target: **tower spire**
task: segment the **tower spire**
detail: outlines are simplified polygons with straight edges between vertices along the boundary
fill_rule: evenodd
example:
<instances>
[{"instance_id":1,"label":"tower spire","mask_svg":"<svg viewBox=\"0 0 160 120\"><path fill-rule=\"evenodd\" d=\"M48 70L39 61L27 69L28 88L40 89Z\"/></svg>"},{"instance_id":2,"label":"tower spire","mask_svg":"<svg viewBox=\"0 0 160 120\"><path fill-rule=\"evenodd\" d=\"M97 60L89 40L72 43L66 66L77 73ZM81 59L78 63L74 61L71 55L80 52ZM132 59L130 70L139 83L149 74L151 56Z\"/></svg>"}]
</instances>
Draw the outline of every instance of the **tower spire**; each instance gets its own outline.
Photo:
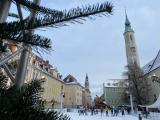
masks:
<instances>
[{"instance_id":1,"label":"tower spire","mask_svg":"<svg viewBox=\"0 0 160 120\"><path fill-rule=\"evenodd\" d=\"M136 63L140 68L139 55L138 57L138 52L137 48L136 43L134 32L131 26L131 24L128 18L126 10L125 11L125 29L124 36L125 40L126 50L127 64L129 65L134 64Z\"/></svg>"},{"instance_id":2,"label":"tower spire","mask_svg":"<svg viewBox=\"0 0 160 120\"><path fill-rule=\"evenodd\" d=\"M86 72L85 83L85 88L88 89L89 89L89 85L88 74Z\"/></svg>"},{"instance_id":3,"label":"tower spire","mask_svg":"<svg viewBox=\"0 0 160 120\"><path fill-rule=\"evenodd\" d=\"M86 72L86 81L88 81L88 74Z\"/></svg>"},{"instance_id":4,"label":"tower spire","mask_svg":"<svg viewBox=\"0 0 160 120\"><path fill-rule=\"evenodd\" d=\"M128 18L127 13L125 8L125 18L126 16L125 21L125 32L134 32L131 26L131 24Z\"/></svg>"}]
</instances>

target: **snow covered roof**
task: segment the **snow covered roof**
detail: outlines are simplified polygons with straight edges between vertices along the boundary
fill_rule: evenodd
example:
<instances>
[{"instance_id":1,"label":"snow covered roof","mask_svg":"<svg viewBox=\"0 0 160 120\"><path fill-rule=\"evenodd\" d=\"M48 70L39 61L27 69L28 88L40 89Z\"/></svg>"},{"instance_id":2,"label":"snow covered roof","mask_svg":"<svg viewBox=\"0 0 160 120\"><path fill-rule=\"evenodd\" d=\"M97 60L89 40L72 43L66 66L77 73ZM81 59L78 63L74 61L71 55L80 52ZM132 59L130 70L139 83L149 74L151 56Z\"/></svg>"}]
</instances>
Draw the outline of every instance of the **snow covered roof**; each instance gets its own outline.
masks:
<instances>
[{"instance_id":1,"label":"snow covered roof","mask_svg":"<svg viewBox=\"0 0 160 120\"><path fill-rule=\"evenodd\" d=\"M127 86L124 80L122 79L109 79L111 80L106 80L104 83L104 87L126 87Z\"/></svg>"},{"instance_id":2,"label":"snow covered roof","mask_svg":"<svg viewBox=\"0 0 160 120\"><path fill-rule=\"evenodd\" d=\"M66 83L70 83L73 82L77 83L77 79L71 75L69 74L66 78L65 77L63 81Z\"/></svg>"},{"instance_id":3,"label":"snow covered roof","mask_svg":"<svg viewBox=\"0 0 160 120\"><path fill-rule=\"evenodd\" d=\"M66 85L78 85L82 87L83 89L83 87L78 81L76 78L69 74L66 78L63 79L65 80L63 80Z\"/></svg>"},{"instance_id":4,"label":"snow covered roof","mask_svg":"<svg viewBox=\"0 0 160 120\"><path fill-rule=\"evenodd\" d=\"M143 67L142 68L142 69L144 73L145 74L146 74L160 67L160 49L157 55L153 60L148 63Z\"/></svg>"}]
</instances>

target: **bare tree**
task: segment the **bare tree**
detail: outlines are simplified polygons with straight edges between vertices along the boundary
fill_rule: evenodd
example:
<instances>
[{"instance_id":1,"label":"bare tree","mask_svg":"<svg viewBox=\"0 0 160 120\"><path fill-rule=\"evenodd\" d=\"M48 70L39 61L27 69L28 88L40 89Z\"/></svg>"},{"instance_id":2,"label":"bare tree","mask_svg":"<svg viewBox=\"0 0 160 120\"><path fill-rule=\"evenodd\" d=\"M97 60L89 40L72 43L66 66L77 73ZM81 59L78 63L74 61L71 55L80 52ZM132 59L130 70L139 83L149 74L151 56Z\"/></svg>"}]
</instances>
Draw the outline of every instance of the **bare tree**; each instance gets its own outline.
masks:
<instances>
[{"instance_id":1,"label":"bare tree","mask_svg":"<svg viewBox=\"0 0 160 120\"><path fill-rule=\"evenodd\" d=\"M148 83L148 79L144 74L142 69L138 66L136 65L138 64L131 64L127 66L128 71L124 73L124 74L128 76L127 83L128 81L128 88L127 88L129 92L133 95L133 99L135 103L140 105L145 104L149 103L148 102L148 92L150 89L150 85Z\"/></svg>"}]
</instances>

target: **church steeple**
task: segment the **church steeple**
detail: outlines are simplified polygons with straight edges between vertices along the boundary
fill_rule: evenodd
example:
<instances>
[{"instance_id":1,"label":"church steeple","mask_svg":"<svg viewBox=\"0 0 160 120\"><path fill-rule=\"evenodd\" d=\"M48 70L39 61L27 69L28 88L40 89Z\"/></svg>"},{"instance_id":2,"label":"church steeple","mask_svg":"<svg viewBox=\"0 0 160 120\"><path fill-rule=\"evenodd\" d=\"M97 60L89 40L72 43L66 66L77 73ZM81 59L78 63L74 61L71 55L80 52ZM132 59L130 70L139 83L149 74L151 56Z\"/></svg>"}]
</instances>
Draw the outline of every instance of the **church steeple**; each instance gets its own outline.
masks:
<instances>
[{"instance_id":1,"label":"church steeple","mask_svg":"<svg viewBox=\"0 0 160 120\"><path fill-rule=\"evenodd\" d=\"M131 26L131 24L128 18L126 10L125 9L125 14L126 18L125 23L125 32L134 32Z\"/></svg>"},{"instance_id":2,"label":"church steeple","mask_svg":"<svg viewBox=\"0 0 160 120\"><path fill-rule=\"evenodd\" d=\"M131 25L131 24L128 18L126 11L125 12L125 29L124 34L125 42L126 50L127 64L129 65L133 64L137 64L140 68L139 55L138 57L138 52L136 44L135 36L134 32L135 33L132 28Z\"/></svg>"},{"instance_id":3,"label":"church steeple","mask_svg":"<svg viewBox=\"0 0 160 120\"><path fill-rule=\"evenodd\" d=\"M89 89L89 82L87 73L86 72L85 83L85 88L88 89Z\"/></svg>"}]
</instances>

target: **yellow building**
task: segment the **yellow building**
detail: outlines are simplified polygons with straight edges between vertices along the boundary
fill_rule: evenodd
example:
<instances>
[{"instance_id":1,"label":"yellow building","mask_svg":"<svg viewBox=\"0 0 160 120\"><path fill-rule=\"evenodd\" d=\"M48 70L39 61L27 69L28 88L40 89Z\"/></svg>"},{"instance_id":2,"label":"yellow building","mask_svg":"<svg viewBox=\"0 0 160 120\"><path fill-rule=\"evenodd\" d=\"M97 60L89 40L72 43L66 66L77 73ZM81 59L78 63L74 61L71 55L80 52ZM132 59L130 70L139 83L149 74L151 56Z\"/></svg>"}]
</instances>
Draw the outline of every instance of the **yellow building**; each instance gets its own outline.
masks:
<instances>
[{"instance_id":1,"label":"yellow building","mask_svg":"<svg viewBox=\"0 0 160 120\"><path fill-rule=\"evenodd\" d=\"M64 101L63 103L64 107L71 108L77 108L78 106L82 106L82 90L83 88L79 82L78 84L78 81L71 75L69 75L63 80L65 84L64 85L64 90L65 96Z\"/></svg>"},{"instance_id":2,"label":"yellow building","mask_svg":"<svg viewBox=\"0 0 160 120\"><path fill-rule=\"evenodd\" d=\"M45 78L46 81L45 82L43 86L44 88L44 92L42 96L44 100L45 100L47 104L46 105L47 108L52 108L52 107L56 108L60 108L61 98L60 100L61 92L61 87L64 83L61 78L61 75L59 74L57 68L53 69L53 66L49 64L49 61L45 61L41 58L35 55L36 54L31 54L30 59L30 61L28 65L27 71L26 82L28 82L32 80Z\"/></svg>"},{"instance_id":3,"label":"yellow building","mask_svg":"<svg viewBox=\"0 0 160 120\"><path fill-rule=\"evenodd\" d=\"M64 83L62 79L62 75L60 75L57 69L58 68L56 68L49 64L49 61L46 61L39 57L33 53L30 53L28 66L27 67L26 75L25 79L25 83L29 82L32 80L45 78L46 81L43 86L44 88L44 92L42 96L45 101L46 101L47 105L46 107L50 108L54 106L54 108L60 108L60 104L61 100L60 98L61 94L61 87ZM16 64L13 70L13 66L10 66L9 68L13 75L15 75L17 70L18 62L16 62L20 59L20 55L18 55L12 59L7 62L10 64L16 63L14 64ZM5 45L7 45L7 52L0 53L0 55L3 55L17 51L17 44L14 42L10 42L10 43ZM9 81L9 85L11 82L12 81Z\"/></svg>"}]
</instances>

